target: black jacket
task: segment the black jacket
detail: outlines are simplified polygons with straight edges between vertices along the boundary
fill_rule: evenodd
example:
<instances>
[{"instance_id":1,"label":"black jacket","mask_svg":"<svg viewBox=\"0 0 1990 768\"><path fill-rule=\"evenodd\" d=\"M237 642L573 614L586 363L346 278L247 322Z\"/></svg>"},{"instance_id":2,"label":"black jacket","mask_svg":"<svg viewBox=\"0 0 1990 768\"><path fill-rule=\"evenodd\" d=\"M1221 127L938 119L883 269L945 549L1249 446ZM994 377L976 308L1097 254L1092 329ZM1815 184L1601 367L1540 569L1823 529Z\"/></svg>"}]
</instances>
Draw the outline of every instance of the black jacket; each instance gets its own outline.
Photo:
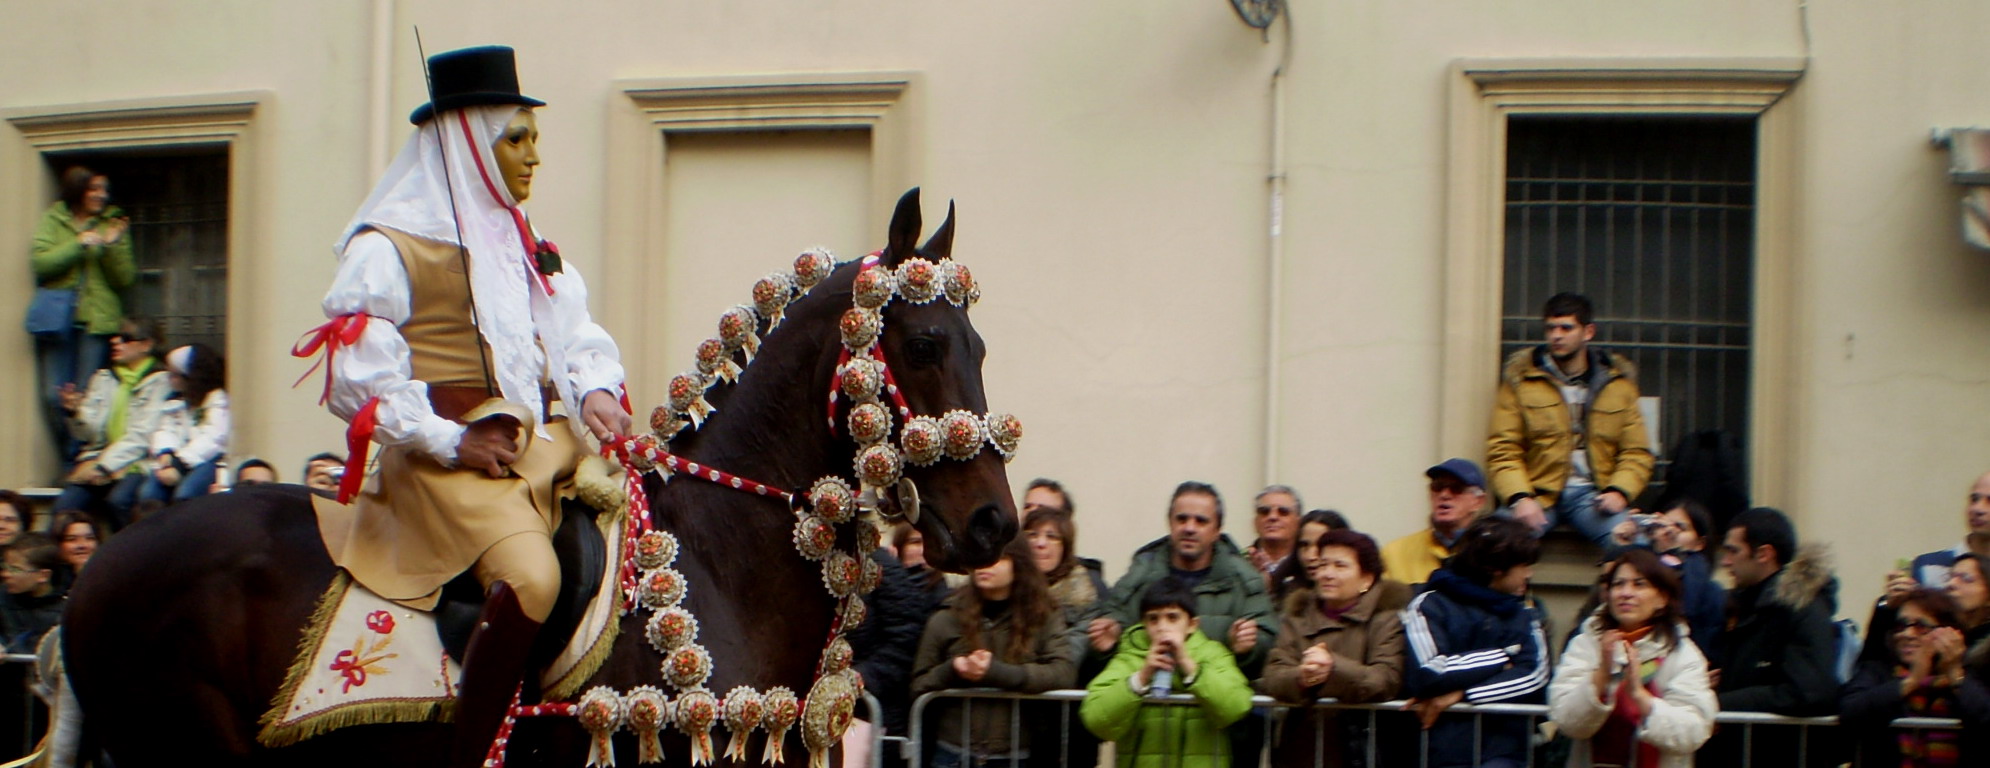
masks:
<instances>
[{"instance_id":1,"label":"black jacket","mask_svg":"<svg viewBox=\"0 0 1990 768\"><path fill-rule=\"evenodd\" d=\"M1795 559L1758 585L1730 593L1729 625L1719 641L1722 663L1718 695L1721 711L1757 711L1793 716L1831 715L1836 708L1838 688L1835 669L1838 634L1832 621L1836 610L1837 582L1829 567L1827 554L1819 547L1812 545L1800 548Z\"/></svg>"},{"instance_id":2,"label":"black jacket","mask_svg":"<svg viewBox=\"0 0 1990 768\"><path fill-rule=\"evenodd\" d=\"M1910 713L1900 692L1900 680L1892 660L1861 661L1857 671L1841 692L1839 707L1840 722L1849 737L1860 744L1863 759L1867 765L1893 765L1900 761L1887 758L1900 753L1899 732L1889 726L1892 719L1912 716L1925 717L1934 715ZM1964 723L1958 738L1962 752L1960 765L1980 765L1982 731L1990 726L1990 690L1980 678L1972 675L1965 678L1962 685L1945 690L1950 697L1951 715Z\"/></svg>"}]
</instances>

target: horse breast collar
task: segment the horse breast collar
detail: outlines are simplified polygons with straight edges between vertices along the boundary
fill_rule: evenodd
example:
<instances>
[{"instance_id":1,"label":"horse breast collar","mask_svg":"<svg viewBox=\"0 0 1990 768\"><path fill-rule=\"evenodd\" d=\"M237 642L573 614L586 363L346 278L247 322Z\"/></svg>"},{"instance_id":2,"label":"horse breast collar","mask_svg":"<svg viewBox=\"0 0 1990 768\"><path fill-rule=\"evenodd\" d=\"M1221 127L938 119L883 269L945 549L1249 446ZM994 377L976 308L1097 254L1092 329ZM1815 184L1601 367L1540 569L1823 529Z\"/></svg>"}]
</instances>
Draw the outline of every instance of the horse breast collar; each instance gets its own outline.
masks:
<instances>
[{"instance_id":1,"label":"horse breast collar","mask_svg":"<svg viewBox=\"0 0 1990 768\"><path fill-rule=\"evenodd\" d=\"M966 461L990 446L1008 461L1022 438L1020 421L1011 415L950 410L937 417L912 414L880 349L884 310L894 297L920 305L942 298L964 310L980 297L969 269L955 262L908 258L895 269L883 266L877 251L865 258L852 282L853 306L838 320L843 346L828 397L828 422L834 432L840 397L851 399L846 428L859 447L852 465L860 492L834 474L817 480L804 496L672 455L663 447L686 428L697 429L713 411L704 395L715 383L736 381L742 370L735 353L750 366L761 339L783 321L786 307L822 282L837 266L828 250L816 247L799 255L791 273L772 273L754 284L752 305L733 306L721 315L717 336L698 345L695 368L671 379L667 401L651 413L652 434L612 440L602 452L623 462L629 507L621 576L624 613L647 608L646 639L662 655L661 676L678 694L674 700L648 684L621 694L603 685L587 691L576 703L514 707L513 716L572 715L591 733L588 765L615 765L611 736L625 726L638 735L640 763L660 762L659 730L672 723L691 739L693 766L713 760L710 728L721 719L732 735L724 756L744 762L752 730L767 730L763 763L780 764L785 733L799 721L811 768L826 768L829 749L841 741L862 688L846 633L866 618L862 597L878 585L883 569L868 556L883 540L877 519L857 514L889 497L898 514L917 522L918 490L902 473L906 462L925 467L945 458ZM795 515L793 542L804 559L821 562L823 585L838 604L813 683L804 700L784 686L762 692L740 685L718 699L705 686L713 667L710 653L697 641L698 621L682 604L690 585L673 565L680 548L674 535L655 528L640 476L654 468L668 478L674 473L786 501ZM508 719L485 764L502 767L504 745L512 726ZM852 552L837 550L837 525L856 523ZM897 410L897 422L881 400L887 395Z\"/></svg>"}]
</instances>

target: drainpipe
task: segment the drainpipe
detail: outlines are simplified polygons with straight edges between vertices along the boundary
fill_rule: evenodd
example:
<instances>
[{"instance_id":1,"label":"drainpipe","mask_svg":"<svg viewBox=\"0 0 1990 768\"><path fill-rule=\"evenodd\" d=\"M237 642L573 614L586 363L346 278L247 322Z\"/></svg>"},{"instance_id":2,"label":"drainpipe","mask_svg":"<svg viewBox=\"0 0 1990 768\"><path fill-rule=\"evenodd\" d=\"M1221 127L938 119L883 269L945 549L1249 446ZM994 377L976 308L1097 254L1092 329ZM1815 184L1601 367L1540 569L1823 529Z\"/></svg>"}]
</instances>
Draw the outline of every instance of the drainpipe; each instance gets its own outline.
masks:
<instances>
[{"instance_id":1,"label":"drainpipe","mask_svg":"<svg viewBox=\"0 0 1990 768\"><path fill-rule=\"evenodd\" d=\"M1264 369L1263 474L1262 484L1278 483L1281 410L1280 391L1282 372L1282 270L1284 251L1282 224L1286 176L1285 157L1285 72L1291 57L1292 44L1291 5L1287 3L1281 7L1283 44L1278 65L1270 79L1270 161L1267 173L1268 187L1268 239L1266 257L1266 284L1264 304L1266 308L1266 340Z\"/></svg>"}]
</instances>

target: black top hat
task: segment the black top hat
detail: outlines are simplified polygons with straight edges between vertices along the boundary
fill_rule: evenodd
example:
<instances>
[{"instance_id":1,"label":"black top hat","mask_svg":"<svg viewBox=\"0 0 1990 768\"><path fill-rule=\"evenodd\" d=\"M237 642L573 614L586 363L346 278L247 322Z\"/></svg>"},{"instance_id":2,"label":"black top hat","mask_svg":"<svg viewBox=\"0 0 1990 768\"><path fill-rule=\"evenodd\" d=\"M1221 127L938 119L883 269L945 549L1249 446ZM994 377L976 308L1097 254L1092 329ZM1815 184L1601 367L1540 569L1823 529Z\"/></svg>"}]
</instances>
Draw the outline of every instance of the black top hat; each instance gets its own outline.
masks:
<instances>
[{"instance_id":1,"label":"black top hat","mask_svg":"<svg viewBox=\"0 0 1990 768\"><path fill-rule=\"evenodd\" d=\"M419 126L437 111L485 105L513 104L531 107L543 106L545 102L521 95L516 74L514 49L503 46L483 46L444 52L428 58L432 102L420 106L411 115L411 122Z\"/></svg>"}]
</instances>

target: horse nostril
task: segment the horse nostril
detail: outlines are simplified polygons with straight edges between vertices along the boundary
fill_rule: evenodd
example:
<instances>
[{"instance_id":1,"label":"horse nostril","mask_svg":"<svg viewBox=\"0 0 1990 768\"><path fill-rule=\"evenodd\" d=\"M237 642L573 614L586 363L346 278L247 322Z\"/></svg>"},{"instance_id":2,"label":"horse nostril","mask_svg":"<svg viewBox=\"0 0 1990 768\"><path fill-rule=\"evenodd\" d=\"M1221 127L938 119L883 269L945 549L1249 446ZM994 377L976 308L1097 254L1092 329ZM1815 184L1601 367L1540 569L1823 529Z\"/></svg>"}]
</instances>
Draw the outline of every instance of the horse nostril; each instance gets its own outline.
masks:
<instances>
[{"instance_id":1,"label":"horse nostril","mask_svg":"<svg viewBox=\"0 0 1990 768\"><path fill-rule=\"evenodd\" d=\"M1013 516L1005 513L997 504L986 504L976 509L970 518L968 535L979 551L991 554L998 552L1016 537L1018 526Z\"/></svg>"}]
</instances>

